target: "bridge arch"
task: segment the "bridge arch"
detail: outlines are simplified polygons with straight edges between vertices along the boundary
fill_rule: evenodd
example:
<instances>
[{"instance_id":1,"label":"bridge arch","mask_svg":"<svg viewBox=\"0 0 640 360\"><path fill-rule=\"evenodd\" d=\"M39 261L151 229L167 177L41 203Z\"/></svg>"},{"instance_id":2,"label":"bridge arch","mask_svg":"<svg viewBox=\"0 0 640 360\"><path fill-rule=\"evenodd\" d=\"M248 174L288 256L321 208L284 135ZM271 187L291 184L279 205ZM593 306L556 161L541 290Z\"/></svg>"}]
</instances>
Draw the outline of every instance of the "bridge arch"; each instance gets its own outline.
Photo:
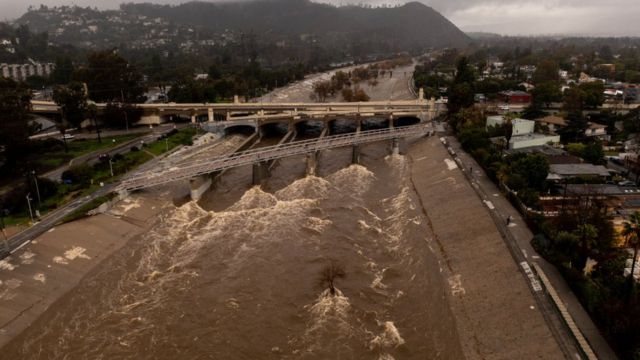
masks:
<instances>
[{"instance_id":1,"label":"bridge arch","mask_svg":"<svg viewBox=\"0 0 640 360\"><path fill-rule=\"evenodd\" d=\"M319 136L322 132L326 125L326 121L315 119L307 119L296 122L294 126L298 136L303 136L307 135L314 136Z\"/></svg>"},{"instance_id":2,"label":"bridge arch","mask_svg":"<svg viewBox=\"0 0 640 360\"><path fill-rule=\"evenodd\" d=\"M388 128L389 126L389 120L388 118L377 116L379 117L375 117L363 118L362 121L362 130L372 130Z\"/></svg>"},{"instance_id":3,"label":"bridge arch","mask_svg":"<svg viewBox=\"0 0 640 360\"><path fill-rule=\"evenodd\" d=\"M256 128L255 125L251 124L239 124L237 125L232 125L224 127L223 131L225 136L228 135L237 134L241 134L250 135L256 132Z\"/></svg>"},{"instance_id":4,"label":"bridge arch","mask_svg":"<svg viewBox=\"0 0 640 360\"><path fill-rule=\"evenodd\" d=\"M414 116L404 116L396 119L394 119L394 126L399 127L406 126L415 125L421 122L419 118Z\"/></svg>"},{"instance_id":5,"label":"bridge arch","mask_svg":"<svg viewBox=\"0 0 640 360\"><path fill-rule=\"evenodd\" d=\"M259 125L259 130L261 137L280 137L284 135L288 132L289 128L288 122L272 122L263 124Z\"/></svg>"},{"instance_id":6,"label":"bridge arch","mask_svg":"<svg viewBox=\"0 0 640 360\"><path fill-rule=\"evenodd\" d=\"M357 131L357 126L358 124L356 119L352 117L339 117L329 121L328 126L331 134L339 134L352 133Z\"/></svg>"}]
</instances>

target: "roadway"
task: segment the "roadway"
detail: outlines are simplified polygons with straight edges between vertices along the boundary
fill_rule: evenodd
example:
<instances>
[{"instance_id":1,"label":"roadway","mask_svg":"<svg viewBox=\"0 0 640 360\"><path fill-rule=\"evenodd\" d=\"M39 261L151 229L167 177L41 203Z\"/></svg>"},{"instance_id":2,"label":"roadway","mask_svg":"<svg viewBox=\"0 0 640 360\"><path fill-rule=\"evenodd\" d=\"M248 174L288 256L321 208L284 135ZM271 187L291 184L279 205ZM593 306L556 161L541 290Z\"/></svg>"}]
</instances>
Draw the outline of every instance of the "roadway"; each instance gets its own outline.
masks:
<instances>
[{"instance_id":1,"label":"roadway","mask_svg":"<svg viewBox=\"0 0 640 360\"><path fill-rule=\"evenodd\" d=\"M53 181L60 181L62 173L73 166L85 163L89 165L93 165L99 162L100 155L107 154L112 157L118 154L124 154L128 152L132 146L141 145L143 142L148 144L156 140L158 137L174 128L175 124L166 124L156 127L151 131L147 128L142 128L143 132L139 130L134 132L122 131L119 130L101 133L103 137L125 135L133 133L141 135L134 139L125 142L109 149L103 149L79 156L71 160L66 164L39 176L45 177ZM93 137L85 137L75 136L78 138L97 138L97 134L91 134ZM180 124L179 128L185 127L189 124ZM86 136L90 134L81 134Z\"/></svg>"}]
</instances>

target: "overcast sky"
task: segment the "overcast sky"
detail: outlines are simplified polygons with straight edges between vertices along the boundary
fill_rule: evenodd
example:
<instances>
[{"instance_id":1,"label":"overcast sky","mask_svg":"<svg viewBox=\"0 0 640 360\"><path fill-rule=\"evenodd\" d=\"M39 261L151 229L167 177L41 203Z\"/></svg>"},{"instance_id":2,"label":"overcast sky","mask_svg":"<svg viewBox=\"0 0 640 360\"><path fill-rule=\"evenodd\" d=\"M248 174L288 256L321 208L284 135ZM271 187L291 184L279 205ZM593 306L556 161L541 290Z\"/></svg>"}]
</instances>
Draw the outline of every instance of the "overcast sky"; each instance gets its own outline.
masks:
<instances>
[{"instance_id":1,"label":"overcast sky","mask_svg":"<svg viewBox=\"0 0 640 360\"><path fill-rule=\"evenodd\" d=\"M422 2L438 10L464 31L482 31L516 35L538 34L547 35L552 34L635 36L640 36L640 0L422 0ZM115 8L122 2L182 3L186 0L15 0L0 0L0 19L8 19L17 17L24 13L30 4L61 5L75 4L81 6L96 6L100 8ZM338 4L357 3L370 3L374 5L404 3L404 0L312 0Z\"/></svg>"}]
</instances>

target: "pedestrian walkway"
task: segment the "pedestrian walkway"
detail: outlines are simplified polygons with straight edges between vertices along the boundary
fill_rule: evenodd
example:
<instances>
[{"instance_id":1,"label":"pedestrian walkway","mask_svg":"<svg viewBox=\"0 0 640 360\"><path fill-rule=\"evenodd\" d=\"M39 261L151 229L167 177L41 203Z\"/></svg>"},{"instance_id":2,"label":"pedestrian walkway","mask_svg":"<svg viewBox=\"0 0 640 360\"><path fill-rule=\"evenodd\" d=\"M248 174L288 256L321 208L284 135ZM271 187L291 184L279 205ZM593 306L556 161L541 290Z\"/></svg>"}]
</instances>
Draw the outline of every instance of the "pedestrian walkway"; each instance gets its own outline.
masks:
<instances>
[{"instance_id":1,"label":"pedestrian walkway","mask_svg":"<svg viewBox=\"0 0 640 360\"><path fill-rule=\"evenodd\" d=\"M506 227L522 253L528 262L534 263L542 269L551 283L573 319L597 355L599 359L618 359L615 354L580 303L562 276L556 268L541 257L533 248L530 242L534 235L529 229L521 215L501 192L492 180L488 178L478 163L462 149L456 138L450 136L445 138L449 146L454 150L463 170L468 173L472 185L482 191L489 199L482 199L490 202L492 206L488 207L506 222L510 216L512 220L510 226Z\"/></svg>"}]
</instances>

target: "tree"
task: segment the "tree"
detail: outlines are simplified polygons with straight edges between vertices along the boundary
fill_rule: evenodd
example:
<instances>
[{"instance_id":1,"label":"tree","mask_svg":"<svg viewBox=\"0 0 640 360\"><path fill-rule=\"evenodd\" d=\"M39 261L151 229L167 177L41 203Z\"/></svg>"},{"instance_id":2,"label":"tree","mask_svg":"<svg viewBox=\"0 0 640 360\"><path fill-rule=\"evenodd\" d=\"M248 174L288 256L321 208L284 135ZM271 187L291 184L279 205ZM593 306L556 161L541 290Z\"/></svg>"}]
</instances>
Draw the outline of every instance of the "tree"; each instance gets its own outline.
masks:
<instances>
[{"instance_id":1,"label":"tree","mask_svg":"<svg viewBox=\"0 0 640 360\"><path fill-rule=\"evenodd\" d=\"M632 258L631 276L630 276L632 284L634 283L633 276L635 269L637 260L638 250L640 246L640 212L636 211L630 216L628 221L624 223L624 227L622 232L626 239L627 246L632 246L634 249L633 260Z\"/></svg>"},{"instance_id":2,"label":"tree","mask_svg":"<svg viewBox=\"0 0 640 360\"><path fill-rule=\"evenodd\" d=\"M473 85L475 81L475 74L466 57L462 57L457 61L456 75L453 83L449 90L448 101L447 105L450 115L453 115L462 109L470 107L475 103L475 91Z\"/></svg>"},{"instance_id":3,"label":"tree","mask_svg":"<svg viewBox=\"0 0 640 360\"><path fill-rule=\"evenodd\" d=\"M550 168L548 160L543 154L528 154L519 158L511 163L512 172L521 176L526 179L529 187L540 191L544 189L545 184Z\"/></svg>"},{"instance_id":4,"label":"tree","mask_svg":"<svg viewBox=\"0 0 640 360\"><path fill-rule=\"evenodd\" d=\"M606 164L605 157L605 153L601 142L597 141L593 141L592 143L586 144L582 152L581 157L587 161L595 165L602 165Z\"/></svg>"},{"instance_id":5,"label":"tree","mask_svg":"<svg viewBox=\"0 0 640 360\"><path fill-rule=\"evenodd\" d=\"M354 94L352 89L349 87L345 87L347 88L342 89L341 94L344 101L349 102L353 101Z\"/></svg>"},{"instance_id":6,"label":"tree","mask_svg":"<svg viewBox=\"0 0 640 360\"><path fill-rule=\"evenodd\" d=\"M92 52L87 56L88 64L87 68L80 72L78 75L86 81L89 91L88 97L97 102L112 102L117 101L127 103L139 103L144 101L143 95L146 90L143 84L143 78L140 72L114 50Z\"/></svg>"},{"instance_id":7,"label":"tree","mask_svg":"<svg viewBox=\"0 0 640 360\"><path fill-rule=\"evenodd\" d=\"M53 100L60 108L62 114L61 119L57 124L57 126L62 134L65 147L65 152L68 152L67 140L65 134L67 129L70 125L76 128L80 127L82 122L86 119L87 103L86 95L82 84L75 82L65 86L58 86L54 89L53 96Z\"/></svg>"},{"instance_id":8,"label":"tree","mask_svg":"<svg viewBox=\"0 0 640 360\"><path fill-rule=\"evenodd\" d=\"M329 81L320 81L313 84L313 92L312 96L315 96L318 102L325 102L328 96L333 94L332 93L332 89L331 82Z\"/></svg>"},{"instance_id":9,"label":"tree","mask_svg":"<svg viewBox=\"0 0 640 360\"><path fill-rule=\"evenodd\" d=\"M4 155L6 159L7 165L15 165L17 160L27 152L28 144L29 130L31 91L24 84L16 82L10 79L0 77L0 147L4 147Z\"/></svg>"},{"instance_id":10,"label":"tree","mask_svg":"<svg viewBox=\"0 0 640 360\"><path fill-rule=\"evenodd\" d=\"M548 108L552 102L558 102L562 100L562 94L558 85L556 82L544 82L537 86L532 90L533 102L539 104L543 104Z\"/></svg>"},{"instance_id":11,"label":"tree","mask_svg":"<svg viewBox=\"0 0 640 360\"><path fill-rule=\"evenodd\" d=\"M87 105L87 98L84 89L83 84L77 82L73 82L66 86L57 86L53 92L53 100L60 108L62 112L63 122L66 122L74 127L80 127L81 123L86 119Z\"/></svg>"},{"instance_id":12,"label":"tree","mask_svg":"<svg viewBox=\"0 0 640 360\"><path fill-rule=\"evenodd\" d=\"M71 80L73 74L75 70L72 60L68 57L58 57L55 62L55 67L53 71L50 76L51 81L55 84L61 85L68 84Z\"/></svg>"},{"instance_id":13,"label":"tree","mask_svg":"<svg viewBox=\"0 0 640 360\"><path fill-rule=\"evenodd\" d=\"M354 93L353 97L353 101L356 102L364 102L369 101L370 98L363 89L359 88L357 88Z\"/></svg>"},{"instance_id":14,"label":"tree","mask_svg":"<svg viewBox=\"0 0 640 360\"><path fill-rule=\"evenodd\" d=\"M546 83L550 82L556 84L559 82L560 78L559 74L560 68L557 62L549 60L544 60L538 64L532 78L533 82L536 86Z\"/></svg>"},{"instance_id":15,"label":"tree","mask_svg":"<svg viewBox=\"0 0 640 360\"><path fill-rule=\"evenodd\" d=\"M332 260L322 271L319 278L319 284L323 287L328 286L331 295L335 296L336 292L335 285L335 281L340 278L343 278L347 275L343 267Z\"/></svg>"},{"instance_id":16,"label":"tree","mask_svg":"<svg viewBox=\"0 0 640 360\"><path fill-rule=\"evenodd\" d=\"M581 141L586 136L585 133L588 127L588 123L586 119L582 114L582 112L570 112L567 116L567 126L559 130L559 132L564 141Z\"/></svg>"},{"instance_id":17,"label":"tree","mask_svg":"<svg viewBox=\"0 0 640 360\"><path fill-rule=\"evenodd\" d=\"M582 100L584 106L588 108L596 108L601 106L604 102L604 93L605 89L604 84L599 81L578 85L581 92Z\"/></svg>"}]
</instances>

